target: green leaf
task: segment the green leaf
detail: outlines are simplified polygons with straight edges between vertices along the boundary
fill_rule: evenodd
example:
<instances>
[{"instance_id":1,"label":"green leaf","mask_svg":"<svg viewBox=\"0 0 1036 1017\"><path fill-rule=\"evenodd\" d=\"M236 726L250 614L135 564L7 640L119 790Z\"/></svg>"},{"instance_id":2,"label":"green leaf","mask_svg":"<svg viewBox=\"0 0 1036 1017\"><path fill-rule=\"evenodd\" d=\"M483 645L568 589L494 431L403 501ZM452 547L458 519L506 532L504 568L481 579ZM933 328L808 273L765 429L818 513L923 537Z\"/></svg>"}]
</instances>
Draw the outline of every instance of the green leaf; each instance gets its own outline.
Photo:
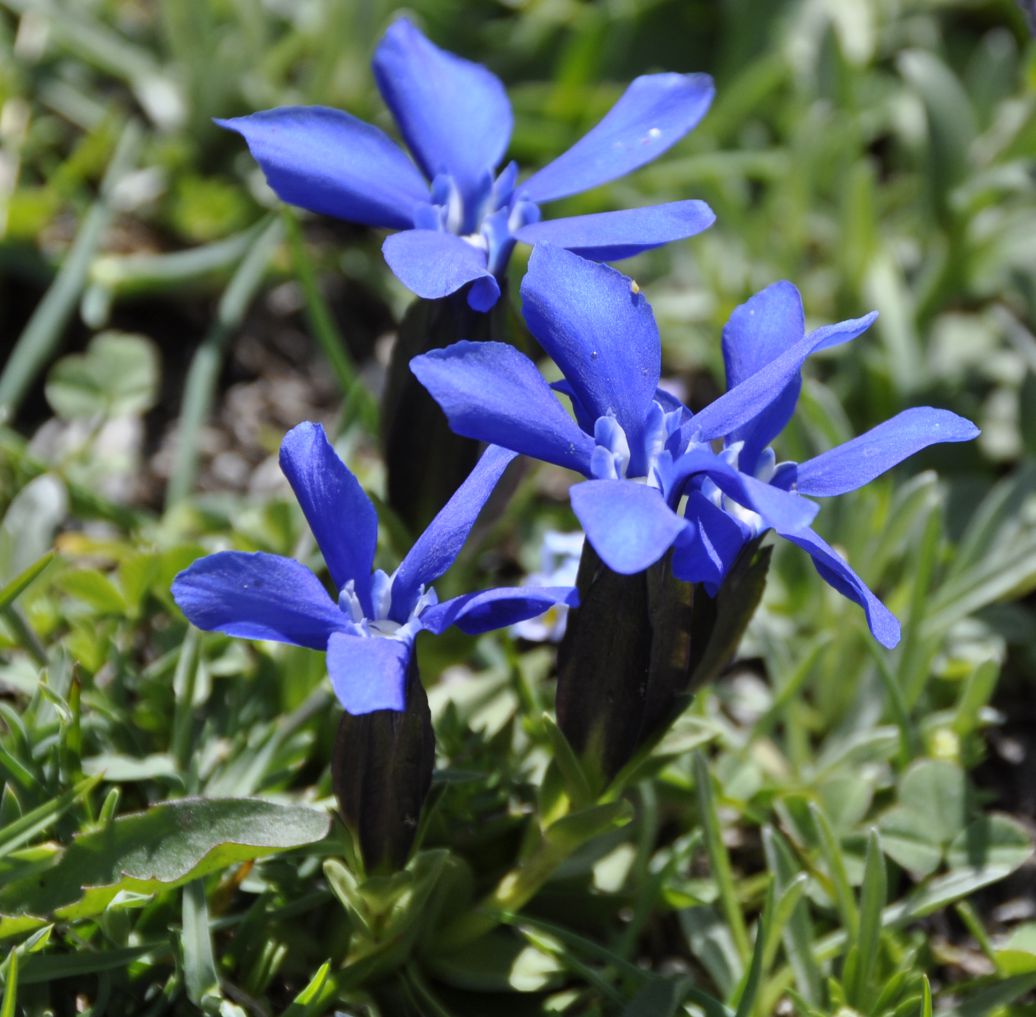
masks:
<instances>
[{"instance_id":1,"label":"green leaf","mask_svg":"<svg viewBox=\"0 0 1036 1017\"><path fill-rule=\"evenodd\" d=\"M888 856L918 879L931 874L938 868L942 858L943 846L939 840L933 838L933 830L926 824L925 817L901 805L888 810L882 817L879 824L882 847Z\"/></svg>"},{"instance_id":2,"label":"green leaf","mask_svg":"<svg viewBox=\"0 0 1036 1017\"><path fill-rule=\"evenodd\" d=\"M0 911L13 917L53 915L67 922L102 912L121 890L150 893L195 879L228 866L319 841L327 834L331 820L325 812L297 805L282 805L256 799L186 799L150 807L146 812L122 817L103 829L78 836L49 871L16 881L0 890Z\"/></svg>"},{"instance_id":3,"label":"green leaf","mask_svg":"<svg viewBox=\"0 0 1036 1017\"><path fill-rule=\"evenodd\" d=\"M560 980L564 970L555 958L531 944L511 929L496 929L455 953L437 955L428 961L437 977L450 984L470 991L493 992L511 989L517 992L536 992L549 988Z\"/></svg>"},{"instance_id":4,"label":"green leaf","mask_svg":"<svg viewBox=\"0 0 1036 1017\"><path fill-rule=\"evenodd\" d=\"M142 414L152 407L157 397L159 376L158 357L154 344L145 336L104 331L93 338L84 354L73 354L60 359L49 372L45 388L46 398L57 415L65 419L99 416L114 417Z\"/></svg>"},{"instance_id":5,"label":"green leaf","mask_svg":"<svg viewBox=\"0 0 1036 1017\"><path fill-rule=\"evenodd\" d=\"M961 831L948 848L947 858L950 869L998 874L994 878L1001 878L1021 866L1033 854L1033 843L1026 829L1019 823L1005 815L991 814L980 818Z\"/></svg>"},{"instance_id":6,"label":"green leaf","mask_svg":"<svg viewBox=\"0 0 1036 1017\"><path fill-rule=\"evenodd\" d=\"M1036 922L1027 922L1015 928L1001 946L995 950L994 957L1000 973L1011 976L1036 973Z\"/></svg>"},{"instance_id":7,"label":"green leaf","mask_svg":"<svg viewBox=\"0 0 1036 1017\"><path fill-rule=\"evenodd\" d=\"M101 614L112 614L124 616L127 611L126 601L121 592L104 573L93 569L83 569L62 575L59 584L62 589L91 607Z\"/></svg>"},{"instance_id":8,"label":"green leaf","mask_svg":"<svg viewBox=\"0 0 1036 1017\"><path fill-rule=\"evenodd\" d=\"M55 552L51 551L47 553L23 570L0 589L0 610L10 607L17 599L50 564L55 559Z\"/></svg>"},{"instance_id":9,"label":"green leaf","mask_svg":"<svg viewBox=\"0 0 1036 1017\"><path fill-rule=\"evenodd\" d=\"M73 805L82 799L101 781L102 777L98 775L83 780L73 787L0 829L0 857L3 857L26 843L53 823Z\"/></svg>"},{"instance_id":10,"label":"green leaf","mask_svg":"<svg viewBox=\"0 0 1036 1017\"><path fill-rule=\"evenodd\" d=\"M930 831L933 842L947 844L968 824L972 807L971 797L966 774L957 764L942 760L921 760L910 768L901 780L899 791L899 799L902 806L920 816Z\"/></svg>"},{"instance_id":11,"label":"green leaf","mask_svg":"<svg viewBox=\"0 0 1036 1017\"><path fill-rule=\"evenodd\" d=\"M317 1012L318 1007L322 1005L321 996L321 991L327 981L330 970L330 961L327 961L317 970L309 982L295 998L291 1005L283 1012L282 1017L313 1017Z\"/></svg>"},{"instance_id":12,"label":"green leaf","mask_svg":"<svg viewBox=\"0 0 1036 1017\"><path fill-rule=\"evenodd\" d=\"M0 1004L0 1017L15 1017L18 987L18 953L16 949L12 949L8 956L3 998Z\"/></svg>"}]
</instances>

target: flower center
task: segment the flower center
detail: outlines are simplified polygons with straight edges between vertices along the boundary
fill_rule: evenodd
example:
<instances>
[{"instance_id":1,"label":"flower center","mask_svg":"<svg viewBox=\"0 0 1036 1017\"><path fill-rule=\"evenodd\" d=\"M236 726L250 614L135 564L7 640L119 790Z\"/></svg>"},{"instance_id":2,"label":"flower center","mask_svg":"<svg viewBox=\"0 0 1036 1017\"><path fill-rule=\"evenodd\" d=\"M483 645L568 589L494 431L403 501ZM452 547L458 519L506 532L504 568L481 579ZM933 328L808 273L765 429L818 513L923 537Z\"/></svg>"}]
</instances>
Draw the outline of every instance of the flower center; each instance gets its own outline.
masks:
<instances>
[{"instance_id":1,"label":"flower center","mask_svg":"<svg viewBox=\"0 0 1036 1017\"><path fill-rule=\"evenodd\" d=\"M472 193L464 194L449 174L438 174L433 182L430 203L420 206L414 216L414 228L453 233L486 254L488 271L498 276L504 272L515 243L514 234L523 226L539 220L540 210L536 204L515 191L517 165L511 161L495 179L488 170L481 183Z\"/></svg>"},{"instance_id":2,"label":"flower center","mask_svg":"<svg viewBox=\"0 0 1036 1017\"><path fill-rule=\"evenodd\" d=\"M371 578L370 591L373 615L366 616L354 580L349 580L339 593L338 606L349 618L355 635L392 638L407 642L414 638L420 629L419 616L426 608L439 602L434 588L421 585L408 617L403 622L389 617L392 600L392 587L394 576L390 576L382 570L376 569Z\"/></svg>"},{"instance_id":3,"label":"flower center","mask_svg":"<svg viewBox=\"0 0 1036 1017\"><path fill-rule=\"evenodd\" d=\"M596 479L626 479L638 481L662 490L664 486L662 476L663 467L672 461L674 450L669 447L672 438L679 430L683 415L681 409L667 410L655 400L648 412L640 435L632 441L613 415L609 414L598 418L594 426L595 449L591 455L591 475Z\"/></svg>"}]
</instances>

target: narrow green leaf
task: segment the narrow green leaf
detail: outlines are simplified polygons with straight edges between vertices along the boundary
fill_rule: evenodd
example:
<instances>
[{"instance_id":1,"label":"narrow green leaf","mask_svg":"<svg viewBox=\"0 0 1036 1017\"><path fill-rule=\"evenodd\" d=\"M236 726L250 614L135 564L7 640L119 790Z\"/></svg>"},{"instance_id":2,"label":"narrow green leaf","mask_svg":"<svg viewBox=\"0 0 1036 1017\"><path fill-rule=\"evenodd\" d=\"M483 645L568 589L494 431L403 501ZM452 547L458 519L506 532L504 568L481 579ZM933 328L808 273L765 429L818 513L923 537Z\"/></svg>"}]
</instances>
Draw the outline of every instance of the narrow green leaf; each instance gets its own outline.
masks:
<instances>
[{"instance_id":1,"label":"narrow green leaf","mask_svg":"<svg viewBox=\"0 0 1036 1017\"><path fill-rule=\"evenodd\" d=\"M828 819L818 803L811 802L808 807L817 832L821 853L825 861L834 892L834 902L839 912L843 926L850 937L854 939L858 930L859 918L857 907L845 864L841 847Z\"/></svg>"},{"instance_id":2,"label":"narrow green leaf","mask_svg":"<svg viewBox=\"0 0 1036 1017\"><path fill-rule=\"evenodd\" d=\"M56 552L50 551L26 568L2 587L0 591L0 610L12 606L17 599L50 564L55 558Z\"/></svg>"},{"instance_id":3,"label":"narrow green leaf","mask_svg":"<svg viewBox=\"0 0 1036 1017\"><path fill-rule=\"evenodd\" d=\"M876 965L882 924L882 911L887 901L887 876L877 830L872 828L869 834L860 899L860 920L859 931L854 946L857 954L853 980L846 985L848 999L859 1011L866 1012Z\"/></svg>"},{"instance_id":4,"label":"narrow green leaf","mask_svg":"<svg viewBox=\"0 0 1036 1017\"><path fill-rule=\"evenodd\" d=\"M749 966L737 1002L736 1017L751 1017L755 1008L764 971L765 956L773 925L776 896L776 880L770 879L763 911L758 923L755 942Z\"/></svg>"},{"instance_id":5,"label":"narrow green leaf","mask_svg":"<svg viewBox=\"0 0 1036 1017\"><path fill-rule=\"evenodd\" d=\"M201 1009L208 998L219 995L219 978L213 953L204 880L196 879L183 887L181 944L184 970L184 981L188 999Z\"/></svg>"},{"instance_id":6,"label":"narrow green leaf","mask_svg":"<svg viewBox=\"0 0 1036 1017\"><path fill-rule=\"evenodd\" d=\"M0 829L0 858L25 844L56 821L70 808L85 797L103 779L102 774L86 778L73 787Z\"/></svg>"},{"instance_id":7,"label":"narrow green leaf","mask_svg":"<svg viewBox=\"0 0 1036 1017\"><path fill-rule=\"evenodd\" d=\"M722 840L721 826L712 791L711 778L705 758L699 753L694 754L693 768L701 821L705 836L705 843L712 873L719 891L719 903L742 961L746 963L751 951L747 930L736 891L729 856Z\"/></svg>"},{"instance_id":8,"label":"narrow green leaf","mask_svg":"<svg viewBox=\"0 0 1036 1017\"><path fill-rule=\"evenodd\" d=\"M324 1005L321 993L327 983L330 969L330 961L326 961L318 969L304 988L298 993L293 1001L283 1012L281 1017L315 1017L320 1007Z\"/></svg>"},{"instance_id":9,"label":"narrow green leaf","mask_svg":"<svg viewBox=\"0 0 1036 1017\"><path fill-rule=\"evenodd\" d=\"M139 124L131 119L121 134L101 185L100 197L87 213L57 275L20 335L0 376L0 421L13 416L35 379L44 368L63 338L65 327L74 312L77 301L85 283L90 260L101 242L113 214L112 194L119 181L134 167L142 140L142 132ZM52 23L57 24L63 20L59 18Z\"/></svg>"},{"instance_id":10,"label":"narrow green leaf","mask_svg":"<svg viewBox=\"0 0 1036 1017\"><path fill-rule=\"evenodd\" d=\"M798 900L785 921L777 923L781 931L785 949L799 992L810 1006L820 1006L823 1002L822 987L822 974L813 955L813 928L806 901ZM763 828L763 844L768 866L773 876L779 892L784 893L793 882L801 876L791 850L781 835L769 825Z\"/></svg>"},{"instance_id":11,"label":"narrow green leaf","mask_svg":"<svg viewBox=\"0 0 1036 1017\"><path fill-rule=\"evenodd\" d=\"M18 987L19 962L17 949L11 949L8 954L3 998L0 1004L0 1017L15 1017L17 1001Z\"/></svg>"}]
</instances>

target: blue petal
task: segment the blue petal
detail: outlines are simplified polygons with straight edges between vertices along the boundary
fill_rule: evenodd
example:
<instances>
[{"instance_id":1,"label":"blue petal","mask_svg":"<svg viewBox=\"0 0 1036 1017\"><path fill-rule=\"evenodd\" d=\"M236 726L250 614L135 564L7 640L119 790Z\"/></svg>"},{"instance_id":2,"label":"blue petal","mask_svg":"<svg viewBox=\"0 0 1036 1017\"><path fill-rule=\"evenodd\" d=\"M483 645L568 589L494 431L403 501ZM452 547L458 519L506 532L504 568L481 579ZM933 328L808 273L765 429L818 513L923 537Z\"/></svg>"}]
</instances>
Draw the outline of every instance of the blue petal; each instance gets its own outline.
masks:
<instances>
[{"instance_id":1,"label":"blue petal","mask_svg":"<svg viewBox=\"0 0 1036 1017\"><path fill-rule=\"evenodd\" d=\"M795 467L795 485L799 493L817 496L833 496L857 489L922 449L936 443L968 441L978 436L979 430L972 422L949 411L927 407L919 407L906 410L862 435Z\"/></svg>"},{"instance_id":2,"label":"blue petal","mask_svg":"<svg viewBox=\"0 0 1036 1017\"><path fill-rule=\"evenodd\" d=\"M764 414L776 402L780 400L788 385L796 381L803 363L814 350L823 347L828 337L816 332L800 339L696 414L681 430L687 440L706 441L721 437L728 438L737 434L739 429L757 420L765 420Z\"/></svg>"},{"instance_id":3,"label":"blue petal","mask_svg":"<svg viewBox=\"0 0 1036 1017\"><path fill-rule=\"evenodd\" d=\"M424 229L413 229L394 234L386 238L382 248L386 261L399 280L418 296L427 299L437 299L455 292L469 283L473 283L467 297L469 305L477 311L486 311L495 305L500 295L499 283L487 269L487 253L454 234Z\"/></svg>"},{"instance_id":4,"label":"blue petal","mask_svg":"<svg viewBox=\"0 0 1036 1017\"><path fill-rule=\"evenodd\" d=\"M280 465L296 496L325 559L335 587L339 591L352 579L366 614L371 615L369 584L377 540L378 522L376 511L359 483L335 452L320 424L304 422L288 432L281 443Z\"/></svg>"},{"instance_id":5,"label":"blue petal","mask_svg":"<svg viewBox=\"0 0 1036 1017\"><path fill-rule=\"evenodd\" d=\"M847 342L856 338L868 329L878 317L878 311L872 311L865 316L819 327L810 334L811 338L818 342L813 351L818 352Z\"/></svg>"},{"instance_id":6,"label":"blue petal","mask_svg":"<svg viewBox=\"0 0 1036 1017\"><path fill-rule=\"evenodd\" d=\"M323 650L333 632L346 629L349 622L311 571L295 560L260 552L252 553L225 551L201 558L176 576L172 585L173 597L186 617L199 628L245 638L273 640Z\"/></svg>"},{"instance_id":7,"label":"blue petal","mask_svg":"<svg viewBox=\"0 0 1036 1017\"><path fill-rule=\"evenodd\" d=\"M712 78L705 74L662 73L637 77L604 118L570 149L531 177L520 190L536 202L545 202L580 192L627 174L659 156L695 126L707 111L715 92Z\"/></svg>"},{"instance_id":8,"label":"blue petal","mask_svg":"<svg viewBox=\"0 0 1036 1017\"><path fill-rule=\"evenodd\" d=\"M430 181L440 173L450 173L466 198L472 199L485 174L495 168L506 151L513 123L510 105L502 83L484 67L439 49L406 19L399 19L389 27L375 54L373 68L377 84L406 141Z\"/></svg>"},{"instance_id":9,"label":"blue petal","mask_svg":"<svg viewBox=\"0 0 1036 1017\"><path fill-rule=\"evenodd\" d=\"M491 445L483 454L470 474L417 540L399 567L393 579L391 617L402 623L407 619L423 585L428 586L445 573L456 559L478 516L508 465L515 458L516 452Z\"/></svg>"},{"instance_id":10,"label":"blue petal","mask_svg":"<svg viewBox=\"0 0 1036 1017\"><path fill-rule=\"evenodd\" d=\"M723 330L722 345L726 374L727 389L732 389L772 362L777 356L802 339L805 333L805 321L801 297L796 287L788 281L779 281L758 292L734 310Z\"/></svg>"},{"instance_id":11,"label":"blue petal","mask_svg":"<svg viewBox=\"0 0 1036 1017\"><path fill-rule=\"evenodd\" d=\"M415 207L428 200L428 186L406 154L380 130L341 111L321 106L277 108L238 118L216 120L217 125L241 134L272 188L283 201L315 212L366 225L404 229L412 226Z\"/></svg>"},{"instance_id":12,"label":"blue petal","mask_svg":"<svg viewBox=\"0 0 1036 1017\"><path fill-rule=\"evenodd\" d=\"M783 532L796 532L808 526L817 514L818 507L815 503L781 488L761 481L740 471L708 449L696 449L683 455L664 471L663 482L667 497L670 501L681 492L685 481L697 474L703 474L710 478L722 492L739 504L757 513L767 527Z\"/></svg>"},{"instance_id":13,"label":"blue petal","mask_svg":"<svg viewBox=\"0 0 1036 1017\"><path fill-rule=\"evenodd\" d=\"M689 530L676 541L672 562L673 575L680 580L703 584L711 597L715 595L744 545L751 535L746 527L698 492L692 492L688 499L685 516L695 523L695 528Z\"/></svg>"},{"instance_id":14,"label":"blue petal","mask_svg":"<svg viewBox=\"0 0 1036 1017\"><path fill-rule=\"evenodd\" d=\"M327 667L334 691L345 710L354 715L362 715L378 710L404 711L406 704L406 693L408 669L413 652L412 642L383 637L368 637L336 633L331 637L327 652Z\"/></svg>"},{"instance_id":15,"label":"blue petal","mask_svg":"<svg viewBox=\"0 0 1036 1017\"><path fill-rule=\"evenodd\" d=\"M864 608L870 630L881 645L891 649L898 644L900 637L900 626L898 620L870 590L843 558L814 531L808 529L802 532L782 535L808 552L820 576L841 594Z\"/></svg>"},{"instance_id":16,"label":"blue petal","mask_svg":"<svg viewBox=\"0 0 1036 1017\"><path fill-rule=\"evenodd\" d=\"M589 541L603 562L613 571L623 574L633 574L644 570L660 559L689 524L670 509L657 489L625 480L592 480L572 486L570 493L573 509Z\"/></svg>"},{"instance_id":17,"label":"blue petal","mask_svg":"<svg viewBox=\"0 0 1036 1017\"><path fill-rule=\"evenodd\" d=\"M715 215L704 201L686 200L667 204L536 222L520 228L515 235L518 240L530 244L548 243L571 251L585 258L597 261L614 261L633 256L643 251L692 236L714 224Z\"/></svg>"},{"instance_id":18,"label":"blue petal","mask_svg":"<svg viewBox=\"0 0 1036 1017\"><path fill-rule=\"evenodd\" d=\"M453 430L459 434L501 446L587 475L594 446L593 439L581 430L562 407L533 363L510 345L496 342L479 343L463 341L441 350L434 350L413 359L410 364L411 370L443 409Z\"/></svg>"},{"instance_id":19,"label":"blue petal","mask_svg":"<svg viewBox=\"0 0 1036 1017\"><path fill-rule=\"evenodd\" d=\"M631 476L642 475L643 434L645 419L659 381L661 351L659 334L649 305L627 277L609 267L592 263L560 248L544 245L534 248L521 289L524 317L533 335L561 369L588 414L595 418L614 415L627 437L634 457L630 465Z\"/></svg>"},{"instance_id":20,"label":"blue petal","mask_svg":"<svg viewBox=\"0 0 1036 1017\"><path fill-rule=\"evenodd\" d=\"M578 594L573 586L537 587L501 588L468 594L453 598L425 610L420 617L423 628L437 634L454 624L467 634L474 635L501 628L538 616L555 605L578 606Z\"/></svg>"},{"instance_id":21,"label":"blue petal","mask_svg":"<svg viewBox=\"0 0 1036 1017\"><path fill-rule=\"evenodd\" d=\"M724 329L722 342L728 389L732 389L766 366L780 354L803 338L805 327L804 313L799 292L790 282L780 281L757 293L733 312ZM753 468L759 454L783 428L793 413L801 387L801 376L797 373L777 395L771 404L752 420L727 436L730 441L744 440L745 446L741 454L741 465L749 471Z\"/></svg>"}]
</instances>

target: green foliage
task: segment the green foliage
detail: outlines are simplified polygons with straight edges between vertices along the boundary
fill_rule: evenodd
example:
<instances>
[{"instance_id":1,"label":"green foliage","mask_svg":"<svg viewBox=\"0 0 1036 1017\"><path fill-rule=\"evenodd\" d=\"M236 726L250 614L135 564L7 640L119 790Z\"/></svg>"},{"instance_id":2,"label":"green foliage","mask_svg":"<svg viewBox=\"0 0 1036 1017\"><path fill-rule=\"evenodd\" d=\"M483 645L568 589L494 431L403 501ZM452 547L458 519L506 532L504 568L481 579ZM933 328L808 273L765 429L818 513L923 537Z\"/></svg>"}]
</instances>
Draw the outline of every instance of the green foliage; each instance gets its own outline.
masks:
<instances>
[{"instance_id":1,"label":"green foliage","mask_svg":"<svg viewBox=\"0 0 1036 1017\"><path fill-rule=\"evenodd\" d=\"M628 762L603 794L553 723L552 653L498 637L451 637L419 647L439 751L428 805L403 870L364 876L342 826L327 831L337 714L318 653L189 631L168 595L171 578L200 554L225 546L315 559L299 513L269 480L279 434L303 415L336 413L339 441L367 488L384 495L373 392L385 368L380 337L401 319L407 298L384 271L376 233L277 212L253 164L208 119L291 102L334 105L388 126L369 77L369 52L398 4L255 0L0 0L0 233L6 360L0 367L0 926L0 1017L55 1013L136 1014L591 1015L1025 1015L1036 991L1036 936L1021 886L1033 852L1020 772L1031 761L1036 579L1036 196L1036 51L1015 0L551 3L495 5L419 0L408 7L439 43L490 65L508 81L517 114L512 154L526 167L545 163L600 117L634 73L706 69L717 77L718 101L695 134L639 174L558 205L558 215L701 196L718 212L712 231L629 264L660 319L666 367L700 407L722 383L718 333L733 306L778 277L800 285L812 325L879 309L874 332L811 367L797 415L777 453L801 460L917 402L946 405L979 421L984 436L824 508L821 527L904 621L904 642L890 655L873 647L856 608L821 584L796 549L775 548L765 595L734 665L705 687L660 741ZM467 550L439 593L458 592L477 567L508 576L536 563L542 523L573 529L556 472L528 469L502 515ZM401 520L382 511L385 556L409 538ZM221 460L244 441L255 445L228 475ZM518 338L514 315L493 327ZM245 413L259 392L266 417Z\"/></svg>"}]
</instances>

